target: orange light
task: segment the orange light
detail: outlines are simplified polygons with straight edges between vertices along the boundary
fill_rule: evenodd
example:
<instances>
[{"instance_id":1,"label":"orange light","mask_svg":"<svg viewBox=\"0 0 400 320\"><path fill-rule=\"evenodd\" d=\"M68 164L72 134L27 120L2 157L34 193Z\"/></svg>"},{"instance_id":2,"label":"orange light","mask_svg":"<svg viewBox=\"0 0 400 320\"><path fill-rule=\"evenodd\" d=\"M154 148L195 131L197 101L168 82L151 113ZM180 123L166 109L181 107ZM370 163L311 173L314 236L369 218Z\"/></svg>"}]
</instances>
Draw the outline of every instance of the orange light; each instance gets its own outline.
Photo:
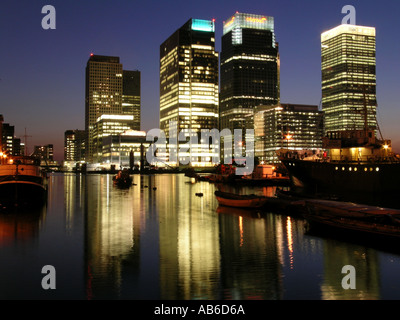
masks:
<instances>
[{"instance_id":1,"label":"orange light","mask_svg":"<svg viewBox=\"0 0 400 320\"><path fill-rule=\"evenodd\" d=\"M235 19L234 15L231 20L225 24L225 27L227 27L233 23Z\"/></svg>"},{"instance_id":2,"label":"orange light","mask_svg":"<svg viewBox=\"0 0 400 320\"><path fill-rule=\"evenodd\" d=\"M240 247L242 247L244 242L244 240L243 233L244 235L243 226L243 217L241 216L239 216L239 224L240 240Z\"/></svg>"}]
</instances>

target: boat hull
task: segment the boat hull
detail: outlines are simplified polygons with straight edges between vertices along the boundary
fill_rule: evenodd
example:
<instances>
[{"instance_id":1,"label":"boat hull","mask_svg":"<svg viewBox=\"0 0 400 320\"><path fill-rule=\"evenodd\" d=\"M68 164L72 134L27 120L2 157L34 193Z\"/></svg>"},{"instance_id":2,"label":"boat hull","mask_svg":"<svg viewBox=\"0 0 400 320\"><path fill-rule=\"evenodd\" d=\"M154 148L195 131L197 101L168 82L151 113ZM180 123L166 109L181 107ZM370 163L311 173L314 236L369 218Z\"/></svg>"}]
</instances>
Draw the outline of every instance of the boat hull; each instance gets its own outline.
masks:
<instances>
[{"instance_id":1,"label":"boat hull","mask_svg":"<svg viewBox=\"0 0 400 320\"><path fill-rule=\"evenodd\" d=\"M265 197L260 197L254 196L254 197L226 194L227 193L216 192L215 194L218 201L221 206L240 208L260 208L264 206L267 202L268 199Z\"/></svg>"},{"instance_id":2,"label":"boat hull","mask_svg":"<svg viewBox=\"0 0 400 320\"><path fill-rule=\"evenodd\" d=\"M355 197L355 200L359 200L359 196L368 197L372 195L377 198L383 196L387 198L397 195L400 191L400 163L367 163L363 164L344 162L326 162L310 161L291 159L280 159L288 170L292 187L301 188L311 193L328 193L337 195L348 196L348 200L352 200L351 197Z\"/></svg>"},{"instance_id":3,"label":"boat hull","mask_svg":"<svg viewBox=\"0 0 400 320\"><path fill-rule=\"evenodd\" d=\"M331 230L353 235L357 234L385 238L393 238L400 239L400 210L370 206L352 203L320 200L310 200L306 202L307 212L303 217L307 220L311 227Z\"/></svg>"},{"instance_id":4,"label":"boat hull","mask_svg":"<svg viewBox=\"0 0 400 320\"><path fill-rule=\"evenodd\" d=\"M0 204L2 208L14 206L25 207L29 207L43 204L46 200L47 196L46 179L46 175L41 171L40 167L36 164L36 160L28 157L16 157L11 164L6 164L0 165Z\"/></svg>"},{"instance_id":5,"label":"boat hull","mask_svg":"<svg viewBox=\"0 0 400 320\"><path fill-rule=\"evenodd\" d=\"M358 235L379 237L380 239L393 238L400 240L400 225L395 226L369 222L356 219L342 217L336 216L327 216L305 215L306 219L311 226L315 228L323 228L327 230L334 231L344 232L348 235Z\"/></svg>"},{"instance_id":6,"label":"boat hull","mask_svg":"<svg viewBox=\"0 0 400 320\"><path fill-rule=\"evenodd\" d=\"M40 205L44 203L46 199L47 191L43 185L38 183L30 182L12 181L4 183L0 183L0 203L2 207L19 206L29 206Z\"/></svg>"}]
</instances>

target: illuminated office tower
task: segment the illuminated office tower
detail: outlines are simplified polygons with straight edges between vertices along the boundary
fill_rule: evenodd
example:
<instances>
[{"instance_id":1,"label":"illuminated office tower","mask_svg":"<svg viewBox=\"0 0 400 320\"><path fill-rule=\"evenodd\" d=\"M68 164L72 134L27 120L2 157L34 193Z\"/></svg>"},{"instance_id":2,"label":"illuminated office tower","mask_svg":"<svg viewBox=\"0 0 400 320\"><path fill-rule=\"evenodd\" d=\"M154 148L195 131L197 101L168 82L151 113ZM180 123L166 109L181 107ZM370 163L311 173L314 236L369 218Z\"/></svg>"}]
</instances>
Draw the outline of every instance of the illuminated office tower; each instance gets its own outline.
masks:
<instances>
[{"instance_id":1,"label":"illuminated office tower","mask_svg":"<svg viewBox=\"0 0 400 320\"><path fill-rule=\"evenodd\" d=\"M122 111L124 115L128 115L133 116L133 125L132 130L140 131L141 125L141 92L140 71L129 71L123 70L123 84L122 107Z\"/></svg>"},{"instance_id":2,"label":"illuminated office tower","mask_svg":"<svg viewBox=\"0 0 400 320\"><path fill-rule=\"evenodd\" d=\"M95 55L91 54L86 67L86 87L85 128L87 136L86 143L86 161L91 163L98 162L97 154L101 154L101 142L103 137L98 137L97 121L104 115L110 116L111 115L118 116L123 115L128 116L132 119L129 125L129 129L136 129L140 128L140 73L137 71L124 71L121 63L119 57Z\"/></svg>"},{"instance_id":3,"label":"illuminated office tower","mask_svg":"<svg viewBox=\"0 0 400 320\"><path fill-rule=\"evenodd\" d=\"M218 128L218 54L215 50L215 21L194 19L190 19L167 39L160 47L160 128L169 137L171 120L176 123L178 132L189 130L198 135L202 129L211 129ZM196 163L198 159L191 159L190 164Z\"/></svg>"},{"instance_id":4,"label":"illuminated office tower","mask_svg":"<svg viewBox=\"0 0 400 320\"><path fill-rule=\"evenodd\" d=\"M86 154L88 162L93 162L96 151L93 136L95 123L100 116L104 114L122 114L122 89L123 85L122 80L123 72L119 57L101 56L92 54L87 62L86 73L86 108L85 129L87 133L87 145Z\"/></svg>"},{"instance_id":5,"label":"illuminated office tower","mask_svg":"<svg viewBox=\"0 0 400 320\"><path fill-rule=\"evenodd\" d=\"M325 133L334 131L355 130L362 130L366 129L377 130L376 113L377 104L376 95L376 45L375 28L344 24L323 33L321 37L322 77L322 109L325 114Z\"/></svg>"},{"instance_id":6,"label":"illuminated office tower","mask_svg":"<svg viewBox=\"0 0 400 320\"><path fill-rule=\"evenodd\" d=\"M275 105L279 103L280 92L279 75L280 66L278 45L275 38L274 25L274 17L242 13L236 13L223 23L223 30L221 56L220 114L220 130L227 128L232 131L236 129L252 128L252 121L246 121L253 116L255 106L262 105Z\"/></svg>"}]
</instances>

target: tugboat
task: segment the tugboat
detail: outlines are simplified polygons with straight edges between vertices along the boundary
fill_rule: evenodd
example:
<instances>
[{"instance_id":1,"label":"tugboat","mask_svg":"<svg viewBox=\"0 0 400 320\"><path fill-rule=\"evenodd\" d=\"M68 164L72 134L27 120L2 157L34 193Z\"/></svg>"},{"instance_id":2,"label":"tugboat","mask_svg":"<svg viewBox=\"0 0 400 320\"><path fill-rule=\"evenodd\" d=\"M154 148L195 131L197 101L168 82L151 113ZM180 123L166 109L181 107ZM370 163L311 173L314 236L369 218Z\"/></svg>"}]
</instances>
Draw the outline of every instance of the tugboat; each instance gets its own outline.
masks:
<instances>
[{"instance_id":1,"label":"tugboat","mask_svg":"<svg viewBox=\"0 0 400 320\"><path fill-rule=\"evenodd\" d=\"M287 169L291 178L292 186L302 188L310 192L317 193L329 192L336 194L343 194L356 193L365 195L382 194L388 195L393 194L398 194L400 190L400 158L393 154L390 140L378 140L372 130L365 131L359 130L357 131L346 131L331 133L323 140L323 153L317 153L302 151L280 150L278 156Z\"/></svg>"},{"instance_id":2,"label":"tugboat","mask_svg":"<svg viewBox=\"0 0 400 320\"><path fill-rule=\"evenodd\" d=\"M7 155L0 152L1 161L0 168L0 203L2 208L31 206L44 204L47 195L46 178L46 173L41 169L37 159L25 156L8 157Z\"/></svg>"}]
</instances>

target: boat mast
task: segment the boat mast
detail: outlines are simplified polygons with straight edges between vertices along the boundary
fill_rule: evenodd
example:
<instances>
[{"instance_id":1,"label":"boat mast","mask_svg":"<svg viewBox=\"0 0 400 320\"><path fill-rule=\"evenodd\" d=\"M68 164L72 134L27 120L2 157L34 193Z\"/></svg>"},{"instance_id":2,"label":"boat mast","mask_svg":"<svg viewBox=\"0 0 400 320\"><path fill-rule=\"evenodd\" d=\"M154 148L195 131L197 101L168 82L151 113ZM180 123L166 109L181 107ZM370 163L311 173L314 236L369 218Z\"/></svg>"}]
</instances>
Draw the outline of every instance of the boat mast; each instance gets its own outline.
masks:
<instances>
[{"instance_id":1,"label":"boat mast","mask_svg":"<svg viewBox=\"0 0 400 320\"><path fill-rule=\"evenodd\" d=\"M24 137L25 149L24 147L25 151L24 152L25 156L28 156L27 151L28 151L27 146L27 138L29 137L33 137L32 136L28 136L27 134L26 127L25 129L25 135L22 137Z\"/></svg>"},{"instance_id":2,"label":"boat mast","mask_svg":"<svg viewBox=\"0 0 400 320\"><path fill-rule=\"evenodd\" d=\"M2 152L2 145L3 135L2 131L4 130L2 130L4 119L3 115L0 115L0 152Z\"/></svg>"}]
</instances>

